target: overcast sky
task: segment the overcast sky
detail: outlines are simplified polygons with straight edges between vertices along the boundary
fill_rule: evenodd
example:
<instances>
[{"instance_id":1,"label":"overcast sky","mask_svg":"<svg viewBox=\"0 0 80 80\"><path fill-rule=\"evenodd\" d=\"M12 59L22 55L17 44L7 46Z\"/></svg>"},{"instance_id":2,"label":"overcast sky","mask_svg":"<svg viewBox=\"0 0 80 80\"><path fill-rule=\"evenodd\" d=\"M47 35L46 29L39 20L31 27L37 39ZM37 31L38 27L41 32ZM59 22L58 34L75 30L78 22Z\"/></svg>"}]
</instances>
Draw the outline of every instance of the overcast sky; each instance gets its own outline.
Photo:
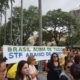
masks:
<instances>
[{"instance_id":1,"label":"overcast sky","mask_svg":"<svg viewBox=\"0 0 80 80\"><path fill-rule=\"evenodd\" d=\"M42 14L46 14L46 12L49 12L47 11L52 10L60 8L64 11L69 11L74 9L78 7L79 7L80 3L80 0L42 0ZM23 0L23 7L27 9L28 9L30 5L38 6L38 0ZM20 1L22 0L15 0L14 6L20 6ZM8 15L7 19L10 15L10 8L7 12L7 17ZM4 20L4 19L3 18L3 20Z\"/></svg>"},{"instance_id":2,"label":"overcast sky","mask_svg":"<svg viewBox=\"0 0 80 80\"><path fill-rule=\"evenodd\" d=\"M62 10L69 11L79 6L80 4L80 0L42 0L42 12L44 15L47 11L55 9L61 8ZM23 2L24 6L23 4L24 8L27 8L31 5L38 6L38 0L23 0ZM22 0L15 0L15 2L14 6L19 5L20 7L20 1Z\"/></svg>"}]
</instances>

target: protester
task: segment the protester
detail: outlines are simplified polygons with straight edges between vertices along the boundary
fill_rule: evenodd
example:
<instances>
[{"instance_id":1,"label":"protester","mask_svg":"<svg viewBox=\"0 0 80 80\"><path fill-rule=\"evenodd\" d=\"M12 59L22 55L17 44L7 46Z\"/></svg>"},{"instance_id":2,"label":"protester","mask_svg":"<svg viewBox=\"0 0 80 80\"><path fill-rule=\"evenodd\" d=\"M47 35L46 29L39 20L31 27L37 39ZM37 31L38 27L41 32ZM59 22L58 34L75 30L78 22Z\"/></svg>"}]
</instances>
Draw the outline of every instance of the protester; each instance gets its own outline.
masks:
<instances>
[{"instance_id":1,"label":"protester","mask_svg":"<svg viewBox=\"0 0 80 80\"><path fill-rule=\"evenodd\" d=\"M4 58L2 57L4 56L0 55L0 80L7 80L6 77L7 69L6 64L6 60L8 59Z\"/></svg>"},{"instance_id":2,"label":"protester","mask_svg":"<svg viewBox=\"0 0 80 80\"><path fill-rule=\"evenodd\" d=\"M59 57L60 64L62 68L63 69L64 69L65 59L65 58L68 54L68 52L66 48L64 48L62 53Z\"/></svg>"},{"instance_id":3,"label":"protester","mask_svg":"<svg viewBox=\"0 0 80 80\"><path fill-rule=\"evenodd\" d=\"M15 80L32 80L30 75L28 75L28 65L27 61L22 60L22 62L21 60L18 64L16 75Z\"/></svg>"},{"instance_id":4,"label":"protester","mask_svg":"<svg viewBox=\"0 0 80 80\"><path fill-rule=\"evenodd\" d=\"M43 63L43 71L48 72L48 66L47 68L48 60L45 60Z\"/></svg>"},{"instance_id":5,"label":"protester","mask_svg":"<svg viewBox=\"0 0 80 80\"><path fill-rule=\"evenodd\" d=\"M54 52L51 56L50 61L48 63L48 69L47 80L59 80L59 76L61 71L60 63L59 62L59 58L57 54L55 53Z\"/></svg>"},{"instance_id":6,"label":"protester","mask_svg":"<svg viewBox=\"0 0 80 80\"><path fill-rule=\"evenodd\" d=\"M71 62L73 61L65 61L64 69L61 73L59 78L61 79L59 80L74 80L73 76L71 74L70 69L73 63Z\"/></svg>"},{"instance_id":7,"label":"protester","mask_svg":"<svg viewBox=\"0 0 80 80\"><path fill-rule=\"evenodd\" d=\"M14 80L14 79L16 75L16 74L18 63L17 63L15 64L14 64L9 68L7 72L7 76L8 80Z\"/></svg>"},{"instance_id":8,"label":"protester","mask_svg":"<svg viewBox=\"0 0 80 80\"><path fill-rule=\"evenodd\" d=\"M74 63L74 59L75 55L72 51L66 56L65 57L65 61L72 61L70 62Z\"/></svg>"},{"instance_id":9,"label":"protester","mask_svg":"<svg viewBox=\"0 0 80 80\"><path fill-rule=\"evenodd\" d=\"M80 80L80 56L78 55L77 54L74 58L75 63L71 66L71 73L75 79L76 80Z\"/></svg>"},{"instance_id":10,"label":"protester","mask_svg":"<svg viewBox=\"0 0 80 80\"><path fill-rule=\"evenodd\" d=\"M31 75L32 79L33 80L37 80L37 75L38 77L39 72L36 68L35 66L36 58L35 60L34 56L29 56L27 60L27 61L29 65L29 74Z\"/></svg>"}]
</instances>

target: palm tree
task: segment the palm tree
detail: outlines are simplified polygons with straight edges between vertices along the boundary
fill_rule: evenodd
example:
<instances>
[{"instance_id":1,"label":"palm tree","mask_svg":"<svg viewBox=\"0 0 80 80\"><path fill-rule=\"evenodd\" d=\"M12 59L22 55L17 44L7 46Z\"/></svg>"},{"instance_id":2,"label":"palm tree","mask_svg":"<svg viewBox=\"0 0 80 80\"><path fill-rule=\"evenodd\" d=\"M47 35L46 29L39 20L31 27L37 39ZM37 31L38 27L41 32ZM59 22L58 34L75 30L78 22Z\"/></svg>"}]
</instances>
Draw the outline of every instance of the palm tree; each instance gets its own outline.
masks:
<instances>
[{"instance_id":1,"label":"palm tree","mask_svg":"<svg viewBox=\"0 0 80 80\"><path fill-rule=\"evenodd\" d=\"M2 14L4 14L5 18L5 27L4 32L5 30L4 35L5 33L4 39L4 43L6 43L6 9L10 6L8 4L8 0L1 0L0 3L1 4L0 7L0 19L1 17L0 22L0 27L2 23ZM1 35L1 30L0 33Z\"/></svg>"},{"instance_id":2,"label":"palm tree","mask_svg":"<svg viewBox=\"0 0 80 80\"><path fill-rule=\"evenodd\" d=\"M6 12L9 7L9 3L8 5L9 1L11 1L11 19L12 17L12 2L14 2L14 0L0 0L0 27L2 23L2 14L4 14L5 18L5 23L4 36L5 34L4 39L4 43L6 43L6 21L7 23L6 19L7 17ZM11 25L12 27L12 19L11 21ZM1 35L1 30L0 33ZM12 29L13 28L11 28L11 29ZM12 31L11 30L11 32L12 32ZM12 38L11 39L12 41Z\"/></svg>"},{"instance_id":3,"label":"palm tree","mask_svg":"<svg viewBox=\"0 0 80 80\"><path fill-rule=\"evenodd\" d=\"M23 45L23 0L21 0L21 45Z\"/></svg>"}]
</instances>

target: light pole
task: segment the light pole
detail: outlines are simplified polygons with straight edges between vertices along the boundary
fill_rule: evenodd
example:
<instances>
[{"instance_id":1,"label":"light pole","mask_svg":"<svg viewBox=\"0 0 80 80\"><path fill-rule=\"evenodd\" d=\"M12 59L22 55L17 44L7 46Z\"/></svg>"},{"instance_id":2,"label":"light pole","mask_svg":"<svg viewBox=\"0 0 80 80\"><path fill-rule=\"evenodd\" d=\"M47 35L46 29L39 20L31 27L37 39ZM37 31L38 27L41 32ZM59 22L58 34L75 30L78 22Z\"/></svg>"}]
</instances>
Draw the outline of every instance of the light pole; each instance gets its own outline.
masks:
<instances>
[{"instance_id":1,"label":"light pole","mask_svg":"<svg viewBox=\"0 0 80 80\"><path fill-rule=\"evenodd\" d=\"M42 4L41 0L38 0L39 9L38 7L39 11L39 46L42 46ZM41 71L42 69L42 65L41 67L42 61L39 61L39 63L38 67Z\"/></svg>"},{"instance_id":2,"label":"light pole","mask_svg":"<svg viewBox=\"0 0 80 80\"><path fill-rule=\"evenodd\" d=\"M5 23L4 34L4 44L6 44L6 27L7 17L6 12L7 10L5 5L5 13L4 11L5 19ZM5 4L6 4L6 3L5 2Z\"/></svg>"},{"instance_id":3,"label":"light pole","mask_svg":"<svg viewBox=\"0 0 80 80\"><path fill-rule=\"evenodd\" d=\"M12 6L13 8L12 0L11 1L11 32L10 36L11 40L10 38L11 44L12 45L13 44L12 40L13 42L12 35Z\"/></svg>"},{"instance_id":4,"label":"light pole","mask_svg":"<svg viewBox=\"0 0 80 80\"><path fill-rule=\"evenodd\" d=\"M23 0L21 0L21 45L23 45Z\"/></svg>"},{"instance_id":5,"label":"light pole","mask_svg":"<svg viewBox=\"0 0 80 80\"><path fill-rule=\"evenodd\" d=\"M1 36L1 30L2 18L2 13L0 13L0 36ZM1 47L1 39L2 37L0 37L0 45Z\"/></svg>"},{"instance_id":6,"label":"light pole","mask_svg":"<svg viewBox=\"0 0 80 80\"><path fill-rule=\"evenodd\" d=\"M40 44L39 44L41 47L42 43L42 4L41 0L38 0L39 10L39 40Z\"/></svg>"}]
</instances>

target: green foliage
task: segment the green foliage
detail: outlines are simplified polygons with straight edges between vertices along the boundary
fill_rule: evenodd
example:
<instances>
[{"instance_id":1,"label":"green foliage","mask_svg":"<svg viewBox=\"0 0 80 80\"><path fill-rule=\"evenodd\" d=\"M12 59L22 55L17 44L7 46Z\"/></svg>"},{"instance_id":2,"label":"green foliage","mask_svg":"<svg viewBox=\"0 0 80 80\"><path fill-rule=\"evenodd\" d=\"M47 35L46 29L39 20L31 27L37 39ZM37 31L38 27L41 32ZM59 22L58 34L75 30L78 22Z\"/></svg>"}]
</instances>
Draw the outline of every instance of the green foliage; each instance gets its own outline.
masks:
<instances>
[{"instance_id":1,"label":"green foliage","mask_svg":"<svg viewBox=\"0 0 80 80\"><path fill-rule=\"evenodd\" d=\"M65 46L66 45L65 41L59 41L59 45L61 46Z\"/></svg>"},{"instance_id":2,"label":"green foliage","mask_svg":"<svg viewBox=\"0 0 80 80\"><path fill-rule=\"evenodd\" d=\"M75 43L78 39L79 39L78 35L73 36L74 34L72 33L73 31L71 30L74 30L75 35L76 34L80 33L79 32L80 28L80 25L76 21L75 17L71 15L67 12L61 11L61 9L57 9L59 10L48 11L46 15L42 16L43 18L43 27L44 29L48 27L51 27L55 30L53 31L49 31L45 32L44 30L43 35L43 41L47 41L45 42L52 41L54 39L57 45L67 45ZM27 9L23 9L23 44L26 45L26 41L32 33L32 32L36 30L37 31L39 31L39 21L38 8L33 6L30 6L29 9L25 10ZM18 44L19 46L20 42L21 28L21 8L19 7L14 7L13 10L12 22L13 22L12 28L12 32L13 44L16 45ZM6 26L6 37L7 37L6 41L7 39L6 43L9 44L10 44L10 39L11 25L10 27L11 22L11 18L9 18L9 20ZM2 31L0 35L2 37L1 40L2 43L1 44L5 43L4 42L4 30L5 26L4 24L2 28L1 26L1 31ZM68 36L70 37L67 38L66 43L61 41L60 40L61 37L67 34L68 32ZM58 28L59 30L62 26L62 30L58 31L56 29ZM71 38L69 35L72 34L72 36ZM63 29L66 27L66 30ZM76 41L74 39L75 39L76 37ZM70 42L71 40L72 40L72 42ZM38 39L37 42L39 41ZM74 41L73 43L73 39L74 40ZM2 0L4 1L6 1L4 0ZM76 33L77 31L78 33ZM7 1L9 0L6 0Z\"/></svg>"},{"instance_id":3,"label":"green foliage","mask_svg":"<svg viewBox=\"0 0 80 80\"><path fill-rule=\"evenodd\" d=\"M54 29L54 35L53 33L54 37L55 40L57 45L59 45L59 40L61 39L57 37L60 37L63 33L63 36L65 32L64 29L65 26L67 30L66 30L69 35L70 35L71 31L72 33L72 27L75 31L75 28L77 31L77 24L79 23L76 22L76 18L69 13L67 12L61 11L61 9L57 9L59 10L48 11L46 16L43 16L43 26L49 27L53 27ZM62 27L62 31L60 31L57 33L56 34L57 30L56 31L57 27L59 29L61 27Z\"/></svg>"},{"instance_id":4,"label":"green foliage","mask_svg":"<svg viewBox=\"0 0 80 80\"><path fill-rule=\"evenodd\" d=\"M43 31L43 41L50 42L53 40L53 35L52 31Z\"/></svg>"},{"instance_id":5,"label":"green foliage","mask_svg":"<svg viewBox=\"0 0 80 80\"><path fill-rule=\"evenodd\" d=\"M23 10L23 37L24 35L23 40L23 44L25 45L27 39L29 38L30 34L32 34L33 31L37 30L38 31L39 30L38 25L38 11L37 7L31 6L30 6L28 10L24 9ZM13 10L13 14L12 18L13 26L12 24L13 32L12 31L13 35L12 38L13 36L13 40L15 43L14 44L18 43L19 45L20 43L20 37L21 33L20 35L21 29L21 8L19 7L14 7ZM11 21L11 17L9 20L9 24ZM16 43L16 41L17 41L17 42Z\"/></svg>"},{"instance_id":6,"label":"green foliage","mask_svg":"<svg viewBox=\"0 0 80 80\"><path fill-rule=\"evenodd\" d=\"M77 43L80 39L80 33L76 33L78 34L74 34L71 38L70 35L68 38L67 36L66 42L67 47L68 46L72 46Z\"/></svg>"},{"instance_id":7,"label":"green foliage","mask_svg":"<svg viewBox=\"0 0 80 80\"><path fill-rule=\"evenodd\" d=\"M0 45L1 47L4 43L4 27L0 27L0 32L1 30L0 35Z\"/></svg>"},{"instance_id":8,"label":"green foliage","mask_svg":"<svg viewBox=\"0 0 80 80\"><path fill-rule=\"evenodd\" d=\"M7 9L8 7L9 9L9 7L8 1L10 0L1 0L0 3L0 13L4 12L6 6Z\"/></svg>"}]
</instances>

